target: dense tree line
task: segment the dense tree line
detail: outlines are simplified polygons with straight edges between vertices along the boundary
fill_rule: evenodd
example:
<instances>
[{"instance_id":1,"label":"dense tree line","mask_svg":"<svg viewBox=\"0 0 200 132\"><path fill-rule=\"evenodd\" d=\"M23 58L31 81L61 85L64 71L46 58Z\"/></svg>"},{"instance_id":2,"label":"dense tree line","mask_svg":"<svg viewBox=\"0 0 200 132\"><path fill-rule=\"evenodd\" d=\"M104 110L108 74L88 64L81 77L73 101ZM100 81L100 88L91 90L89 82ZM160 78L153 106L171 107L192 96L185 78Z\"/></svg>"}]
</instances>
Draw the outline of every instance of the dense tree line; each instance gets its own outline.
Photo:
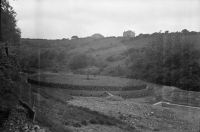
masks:
<instances>
[{"instance_id":1,"label":"dense tree line","mask_svg":"<svg viewBox=\"0 0 200 132\"><path fill-rule=\"evenodd\" d=\"M198 34L195 32L190 32L186 30L182 30L182 32L172 33L157 33L150 36L153 38L148 47L145 48L140 54L136 54L132 53L132 63L131 67L132 71L132 77L141 79L160 84L168 85L172 86L176 86L186 90L191 90L200 91L200 63L199 65L200 57L200 49L198 49L198 42L194 37L192 38L188 36Z\"/></svg>"},{"instance_id":2,"label":"dense tree line","mask_svg":"<svg viewBox=\"0 0 200 132\"><path fill-rule=\"evenodd\" d=\"M67 62L64 60L68 59L65 57L67 57L65 52L60 50L57 51L53 49L43 49L26 56L20 58L20 64L23 70L40 69L52 70L56 71L63 66L67 66ZM26 51L25 53L21 53L22 55L24 54L28 54Z\"/></svg>"},{"instance_id":3,"label":"dense tree line","mask_svg":"<svg viewBox=\"0 0 200 132\"><path fill-rule=\"evenodd\" d=\"M21 65L23 70L34 70L38 69L54 71L56 72L61 70L70 70L75 71L80 69L85 68L89 66L94 66L98 65L98 64L95 59L91 56L84 54L67 55L69 54L63 50L47 49L42 49L38 51L26 56L24 55L24 56L20 58L20 65ZM29 54L26 52L24 53L20 53L22 54Z\"/></svg>"},{"instance_id":4,"label":"dense tree line","mask_svg":"<svg viewBox=\"0 0 200 132\"><path fill-rule=\"evenodd\" d=\"M18 61L16 56L8 54L7 49L8 51L8 48L5 43L8 43L8 45L12 44L17 45L19 45L20 39L20 30L17 28L16 23L16 18L15 20L16 14L15 12L7 0L2 0L1 3L1 31L0 38L1 36L0 49L0 110L6 108L6 110L9 109L14 106L17 102L17 100L20 95L18 94L21 83L21 77L19 73L20 69L20 66L18 65Z\"/></svg>"},{"instance_id":5,"label":"dense tree line","mask_svg":"<svg viewBox=\"0 0 200 132\"><path fill-rule=\"evenodd\" d=\"M2 0L1 3L1 36L0 34L1 38L1 41L6 42L8 42L14 44L12 43L16 44L14 45L19 44L20 40L21 33L19 28L17 27L16 22L16 13L13 9L12 6L10 6L9 2L6 0Z\"/></svg>"}]
</instances>

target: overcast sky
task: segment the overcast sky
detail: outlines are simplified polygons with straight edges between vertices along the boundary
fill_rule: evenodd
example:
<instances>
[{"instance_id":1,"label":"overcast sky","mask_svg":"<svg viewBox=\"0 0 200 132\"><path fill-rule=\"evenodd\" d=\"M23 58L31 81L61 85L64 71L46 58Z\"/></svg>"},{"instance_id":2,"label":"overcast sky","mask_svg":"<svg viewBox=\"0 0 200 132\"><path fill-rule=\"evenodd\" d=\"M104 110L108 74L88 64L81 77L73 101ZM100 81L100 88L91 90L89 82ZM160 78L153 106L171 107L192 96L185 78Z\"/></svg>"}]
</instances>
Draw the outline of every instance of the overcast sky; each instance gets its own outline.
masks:
<instances>
[{"instance_id":1,"label":"overcast sky","mask_svg":"<svg viewBox=\"0 0 200 132\"><path fill-rule=\"evenodd\" d=\"M170 32L175 31L181 31L182 29L186 29L196 31L200 31L200 0L14 0L16 1L10 0L10 4L14 7L14 9L17 13L17 26L21 29L22 33L22 37L27 38L43 38L52 39L69 38L73 35L77 35L81 37L89 36L95 33L100 33L105 36L121 36L124 30L132 30L136 32L136 34L145 33L150 33L169 30Z\"/></svg>"}]
</instances>

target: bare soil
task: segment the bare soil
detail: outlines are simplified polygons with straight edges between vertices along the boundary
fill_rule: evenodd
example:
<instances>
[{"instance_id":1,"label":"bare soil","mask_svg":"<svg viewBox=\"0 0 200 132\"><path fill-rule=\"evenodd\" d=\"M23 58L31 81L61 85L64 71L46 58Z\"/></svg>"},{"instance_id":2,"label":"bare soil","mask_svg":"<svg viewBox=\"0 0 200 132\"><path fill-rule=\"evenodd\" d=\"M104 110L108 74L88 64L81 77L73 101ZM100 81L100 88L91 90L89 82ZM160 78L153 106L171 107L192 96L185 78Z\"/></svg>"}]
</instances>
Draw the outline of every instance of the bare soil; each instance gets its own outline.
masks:
<instances>
[{"instance_id":1,"label":"bare soil","mask_svg":"<svg viewBox=\"0 0 200 132\"><path fill-rule=\"evenodd\" d=\"M200 118L195 118L194 120L194 116L200 114L200 111L196 111L192 113L191 112L182 110L165 108L161 107L153 106L152 105L136 103L131 100L115 101L107 100L106 98L84 97L86 98L81 97L77 97L72 100L68 102L73 105L85 107L95 111L98 111L107 115L118 118L127 123L128 123L138 129L138 130L152 132L150 131L171 132L197 132L199 128L198 128L200 120Z\"/></svg>"}]
</instances>

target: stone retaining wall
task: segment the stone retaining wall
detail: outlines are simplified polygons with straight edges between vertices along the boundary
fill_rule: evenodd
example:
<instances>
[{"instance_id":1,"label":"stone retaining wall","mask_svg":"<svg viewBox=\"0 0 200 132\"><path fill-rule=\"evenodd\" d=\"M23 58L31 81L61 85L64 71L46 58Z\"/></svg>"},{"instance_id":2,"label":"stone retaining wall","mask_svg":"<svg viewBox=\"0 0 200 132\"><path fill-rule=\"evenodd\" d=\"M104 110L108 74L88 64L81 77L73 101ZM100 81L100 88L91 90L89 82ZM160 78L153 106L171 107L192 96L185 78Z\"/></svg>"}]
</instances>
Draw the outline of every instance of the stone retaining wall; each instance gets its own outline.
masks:
<instances>
[{"instance_id":1,"label":"stone retaining wall","mask_svg":"<svg viewBox=\"0 0 200 132\"><path fill-rule=\"evenodd\" d=\"M124 98L133 98L146 96L150 93L148 89L144 89L142 90L123 91L110 91L108 92L114 95L120 96ZM93 97L101 97L105 96L105 92L107 91L96 91L80 90L67 90L67 89L63 91L64 93L74 96L78 96Z\"/></svg>"},{"instance_id":2,"label":"stone retaining wall","mask_svg":"<svg viewBox=\"0 0 200 132\"><path fill-rule=\"evenodd\" d=\"M50 82L39 81L31 79L28 79L28 81L29 83L39 85L48 87L59 88L73 90L85 90L100 91L125 91L138 90L142 90L146 88L146 84L142 85L134 86L118 87L114 86L92 86L78 85L66 84L62 84Z\"/></svg>"},{"instance_id":3,"label":"stone retaining wall","mask_svg":"<svg viewBox=\"0 0 200 132\"><path fill-rule=\"evenodd\" d=\"M66 84L61 84L45 82L41 81L37 81L32 79L28 79L28 82L35 85L38 85L51 88L57 88L62 89L63 92L70 95L74 96L97 97L101 97L105 96L105 92L107 91L112 94L115 95L120 96L124 98L127 98L140 97L146 96L151 93L150 92L149 88L145 85L137 86L121 87L117 87L105 86L106 87L100 86L82 86Z\"/></svg>"}]
</instances>

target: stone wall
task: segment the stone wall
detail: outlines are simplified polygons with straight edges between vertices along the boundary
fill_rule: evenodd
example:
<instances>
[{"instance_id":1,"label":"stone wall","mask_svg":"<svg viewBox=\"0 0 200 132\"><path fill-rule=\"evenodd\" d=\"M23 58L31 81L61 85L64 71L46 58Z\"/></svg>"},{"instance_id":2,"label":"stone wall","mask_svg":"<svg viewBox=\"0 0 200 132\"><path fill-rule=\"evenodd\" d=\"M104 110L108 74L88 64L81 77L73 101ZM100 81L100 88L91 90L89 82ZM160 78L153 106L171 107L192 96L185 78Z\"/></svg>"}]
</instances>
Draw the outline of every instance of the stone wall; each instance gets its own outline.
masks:
<instances>
[{"instance_id":1,"label":"stone wall","mask_svg":"<svg viewBox=\"0 0 200 132\"><path fill-rule=\"evenodd\" d=\"M63 89L62 91L67 94L69 95L76 96L99 97L103 97L105 94L105 92L108 92L114 95L120 96L124 98L128 98L141 97L146 96L151 93L150 92L149 88L145 85L138 86L126 87L112 87L92 86L83 86L64 84L59 84L46 82L38 81L30 79L27 81L32 84L38 85L51 88L56 88Z\"/></svg>"},{"instance_id":2,"label":"stone wall","mask_svg":"<svg viewBox=\"0 0 200 132\"><path fill-rule=\"evenodd\" d=\"M31 80L29 77L28 82L32 84L39 85L47 87L59 88L71 90L86 90L91 91L89 90L94 91L126 91L137 90L141 90L146 88L146 84L133 86L118 87L114 86L91 86L93 85L89 86L81 85L63 84L50 82L40 81L32 79Z\"/></svg>"},{"instance_id":3,"label":"stone wall","mask_svg":"<svg viewBox=\"0 0 200 132\"><path fill-rule=\"evenodd\" d=\"M110 91L108 92L114 95L120 96L124 98L135 98L147 96L149 93L148 89L142 89L144 90L139 90L123 91ZM89 97L87 96L96 97L102 97L104 96L106 91L96 91L80 90L66 90L66 93L71 95L74 96L84 96Z\"/></svg>"}]
</instances>

